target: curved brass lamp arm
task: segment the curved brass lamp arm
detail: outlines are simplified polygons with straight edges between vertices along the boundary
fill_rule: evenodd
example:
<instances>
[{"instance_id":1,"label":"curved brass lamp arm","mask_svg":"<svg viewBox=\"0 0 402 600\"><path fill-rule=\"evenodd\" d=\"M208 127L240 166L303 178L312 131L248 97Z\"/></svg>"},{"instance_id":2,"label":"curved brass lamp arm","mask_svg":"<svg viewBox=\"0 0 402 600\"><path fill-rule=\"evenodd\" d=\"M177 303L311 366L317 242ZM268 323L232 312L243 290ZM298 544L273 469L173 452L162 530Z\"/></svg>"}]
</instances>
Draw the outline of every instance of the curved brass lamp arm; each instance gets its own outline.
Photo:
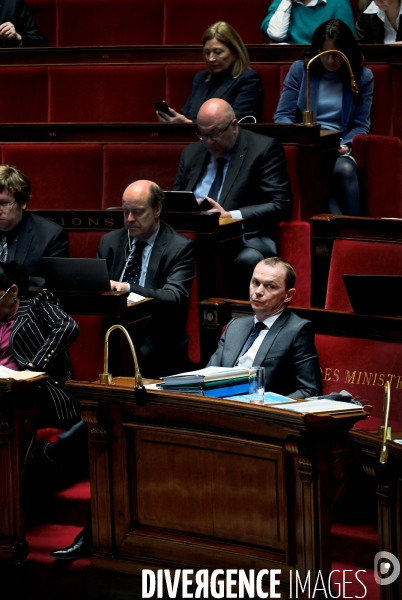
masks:
<instances>
[{"instance_id":1,"label":"curved brass lamp arm","mask_svg":"<svg viewBox=\"0 0 402 600\"><path fill-rule=\"evenodd\" d=\"M384 405L383 409L384 415L384 421L382 433L382 447L380 457L380 464L386 464L388 457L387 440L388 428L388 424L390 408L390 399L391 401L390 393L390 383L391 382L387 381L384 386Z\"/></svg>"},{"instance_id":2,"label":"curved brass lamp arm","mask_svg":"<svg viewBox=\"0 0 402 600\"><path fill-rule=\"evenodd\" d=\"M112 374L108 372L108 349L109 337L112 332L117 329L120 329L125 335L129 344L132 353L135 369L135 381L134 388L139 388L143 386L143 382L142 377L139 370L138 362L135 350L130 336L127 330L122 326L117 324L110 327L107 331L105 336L104 353L104 372L99 376L101 384L105 384L112 385Z\"/></svg>"},{"instance_id":3,"label":"curved brass lamp arm","mask_svg":"<svg viewBox=\"0 0 402 600\"><path fill-rule=\"evenodd\" d=\"M355 78L349 61L345 54L338 50L333 49L321 52L315 56L307 63L306 68L306 109L303 113L303 120L302 124L307 126L314 125L313 114L310 108L310 66L315 60L324 55L329 54L338 54L342 57L346 64L348 68L350 76L352 92L357 93L358 91L358 86Z\"/></svg>"}]
</instances>

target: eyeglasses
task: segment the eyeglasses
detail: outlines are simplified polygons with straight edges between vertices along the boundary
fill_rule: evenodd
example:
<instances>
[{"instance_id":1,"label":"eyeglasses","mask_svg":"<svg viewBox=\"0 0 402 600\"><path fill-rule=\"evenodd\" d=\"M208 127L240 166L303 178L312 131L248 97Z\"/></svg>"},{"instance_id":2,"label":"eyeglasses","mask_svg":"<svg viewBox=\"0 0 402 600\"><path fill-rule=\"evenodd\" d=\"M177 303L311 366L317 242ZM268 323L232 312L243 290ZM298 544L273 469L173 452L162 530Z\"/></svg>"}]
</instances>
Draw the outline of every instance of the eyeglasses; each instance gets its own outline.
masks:
<instances>
[{"instance_id":1,"label":"eyeglasses","mask_svg":"<svg viewBox=\"0 0 402 600\"><path fill-rule=\"evenodd\" d=\"M0 210L9 210L12 205L16 203L17 200L15 200L11 202L3 202L5 203L0 202Z\"/></svg>"},{"instance_id":2,"label":"eyeglasses","mask_svg":"<svg viewBox=\"0 0 402 600\"><path fill-rule=\"evenodd\" d=\"M217 141L219 137L221 137L223 133L227 130L232 123L233 123L234 119L231 119L231 120L224 129L215 133L209 134L202 134L197 130L196 134L200 141L205 141L209 139L212 141Z\"/></svg>"},{"instance_id":3,"label":"eyeglasses","mask_svg":"<svg viewBox=\"0 0 402 600\"><path fill-rule=\"evenodd\" d=\"M6 291L0 298L0 302L4 299L6 295L10 292L11 288L10 286Z\"/></svg>"}]
</instances>

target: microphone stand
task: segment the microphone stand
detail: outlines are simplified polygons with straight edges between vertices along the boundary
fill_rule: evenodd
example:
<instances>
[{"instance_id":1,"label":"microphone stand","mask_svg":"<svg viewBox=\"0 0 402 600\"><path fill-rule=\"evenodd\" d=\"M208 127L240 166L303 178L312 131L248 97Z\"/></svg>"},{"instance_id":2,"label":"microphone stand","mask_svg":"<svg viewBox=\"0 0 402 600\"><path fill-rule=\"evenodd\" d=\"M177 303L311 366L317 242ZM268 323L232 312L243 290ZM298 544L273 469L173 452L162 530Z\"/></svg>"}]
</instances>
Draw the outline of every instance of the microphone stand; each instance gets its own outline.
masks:
<instances>
[{"instance_id":1,"label":"microphone stand","mask_svg":"<svg viewBox=\"0 0 402 600\"><path fill-rule=\"evenodd\" d=\"M302 125L306 126L310 126L315 125L313 113L310 109L310 66L315 60L324 55L329 54L337 54L341 56L345 62L348 68L350 76L352 93L357 94L359 92L357 83L355 78L349 61L345 54L338 50L328 50L320 53L315 56L307 63L306 68L306 109L303 113L303 118Z\"/></svg>"}]
</instances>

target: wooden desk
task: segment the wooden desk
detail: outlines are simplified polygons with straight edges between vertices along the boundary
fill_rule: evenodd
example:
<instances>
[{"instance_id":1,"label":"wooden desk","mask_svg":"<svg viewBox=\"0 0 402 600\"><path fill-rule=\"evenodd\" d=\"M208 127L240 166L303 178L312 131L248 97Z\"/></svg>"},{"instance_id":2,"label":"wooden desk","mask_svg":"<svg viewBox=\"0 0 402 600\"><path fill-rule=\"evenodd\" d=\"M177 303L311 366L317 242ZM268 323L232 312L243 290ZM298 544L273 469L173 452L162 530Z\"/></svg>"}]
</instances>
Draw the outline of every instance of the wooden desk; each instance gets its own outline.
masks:
<instances>
[{"instance_id":1,"label":"wooden desk","mask_svg":"<svg viewBox=\"0 0 402 600\"><path fill-rule=\"evenodd\" d=\"M219 219L218 215L199 212L195 213L183 213L163 212L162 219L178 231L184 234L194 234L196 245L197 268L199 300L215 295L224 296L228 294L228 281L225 275L232 263L242 236L242 219ZM68 210L56 209L54 210L33 210L32 212L55 222L64 227L70 232L78 233L95 232L105 233L124 226L122 209L110 210ZM80 301L88 305L93 300L83 297ZM109 301L104 294L101 301L106 305Z\"/></svg>"},{"instance_id":2,"label":"wooden desk","mask_svg":"<svg viewBox=\"0 0 402 600\"><path fill-rule=\"evenodd\" d=\"M94 553L88 578L89 589L94 595L102 570L109 573L102 581L102 598L115 598L125 580L127 593L131 585L124 578L128 575L140 575L143 568L280 569L282 589L289 587L290 570L297 569L305 579L309 570L313 581L320 569L325 580L331 569L329 540L331 504L345 474L344 467L348 460L348 430L366 413L336 415L302 415L271 408L197 396L154 391L149 393L149 404L142 408L134 402L133 379L117 378L112 386L73 381L66 385L80 403L83 419L89 430L90 479Z\"/></svg>"},{"instance_id":3,"label":"wooden desk","mask_svg":"<svg viewBox=\"0 0 402 600\"><path fill-rule=\"evenodd\" d=\"M24 563L28 553L28 544L25 537L24 473L27 459L36 431L35 423L36 403L38 392L38 385L48 376L42 376L34 380L28 381L18 381L10 379L0 379L0 483L1 487L0 500L0 567L3 574L7 574L10 568L19 566Z\"/></svg>"},{"instance_id":4,"label":"wooden desk","mask_svg":"<svg viewBox=\"0 0 402 600\"><path fill-rule=\"evenodd\" d=\"M377 433L355 429L350 432L351 441L357 446L364 469L368 474L377 479L378 485L377 490L378 508L379 550L390 552L396 556L402 564L402 531L401 527L402 517L402 445L391 441L387 441L388 455L387 465L383 480L378 481L376 474L376 469L378 465L382 443ZM402 590L401 575L393 584L380 586L381 590L381 600L393 600L401 598ZM402 439L402 431L392 431L392 439Z\"/></svg>"}]
</instances>

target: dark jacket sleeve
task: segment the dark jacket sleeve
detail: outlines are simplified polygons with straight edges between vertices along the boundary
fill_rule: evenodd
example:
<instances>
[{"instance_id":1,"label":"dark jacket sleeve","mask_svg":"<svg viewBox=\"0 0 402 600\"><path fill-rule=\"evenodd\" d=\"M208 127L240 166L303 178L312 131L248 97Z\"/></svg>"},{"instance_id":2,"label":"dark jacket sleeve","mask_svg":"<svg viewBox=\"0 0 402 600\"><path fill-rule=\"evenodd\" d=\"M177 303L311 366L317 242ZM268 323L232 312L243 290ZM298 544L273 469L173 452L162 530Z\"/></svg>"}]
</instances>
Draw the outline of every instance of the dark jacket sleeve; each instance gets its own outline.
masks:
<instances>
[{"instance_id":1,"label":"dark jacket sleeve","mask_svg":"<svg viewBox=\"0 0 402 600\"><path fill-rule=\"evenodd\" d=\"M312 330L312 323L306 322L300 330L296 332L293 340L292 349L292 360L294 371L294 378L297 384L297 389L291 392L289 396L297 398L305 398L321 394L322 388L322 380L318 360L317 351L314 342L314 338Z\"/></svg>"},{"instance_id":2,"label":"dark jacket sleeve","mask_svg":"<svg viewBox=\"0 0 402 600\"><path fill-rule=\"evenodd\" d=\"M42 332L47 331L47 335L45 336L39 349L32 357L30 361L42 369L46 371L52 367L52 362L62 353L63 353L78 336L80 331L77 323L66 313L62 310L59 300L52 294L48 292L44 292L37 295L32 301L30 309L32 316L39 324L43 324Z\"/></svg>"},{"instance_id":3,"label":"dark jacket sleeve","mask_svg":"<svg viewBox=\"0 0 402 600\"><path fill-rule=\"evenodd\" d=\"M153 298L155 302L154 311L160 310L178 312L187 306L190 293L191 283L195 275L195 248L193 242L183 239L183 244L177 248L175 254L169 258L169 265L164 276L163 284L159 287L156 283L155 288L151 287L143 287L137 284L131 284L130 291L147 297Z\"/></svg>"},{"instance_id":4,"label":"dark jacket sleeve","mask_svg":"<svg viewBox=\"0 0 402 600\"><path fill-rule=\"evenodd\" d=\"M8 18L8 13L7 6L4 14L5 18L2 22L11 21L14 25L16 30L22 37L22 42L20 46L28 47L41 46L47 46L48 44L46 37L41 34L36 25L28 8L23 0L17 0L15 8L14 15L10 14L10 18ZM13 42L8 44L9 46L13 46L17 45ZM6 45L3 41L3 45Z\"/></svg>"}]
</instances>

